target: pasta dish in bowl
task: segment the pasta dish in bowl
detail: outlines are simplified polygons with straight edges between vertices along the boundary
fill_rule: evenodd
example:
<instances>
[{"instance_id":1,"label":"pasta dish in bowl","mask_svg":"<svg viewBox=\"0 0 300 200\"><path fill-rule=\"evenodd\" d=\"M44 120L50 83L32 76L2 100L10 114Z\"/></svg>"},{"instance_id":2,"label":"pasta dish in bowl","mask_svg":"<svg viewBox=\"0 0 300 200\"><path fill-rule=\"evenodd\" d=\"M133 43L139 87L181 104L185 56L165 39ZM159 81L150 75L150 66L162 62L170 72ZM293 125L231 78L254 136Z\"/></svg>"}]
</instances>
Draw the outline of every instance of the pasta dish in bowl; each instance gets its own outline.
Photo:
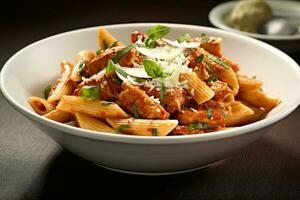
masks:
<instances>
[{"instance_id":1,"label":"pasta dish in bowl","mask_svg":"<svg viewBox=\"0 0 300 200\"><path fill-rule=\"evenodd\" d=\"M98 38L98 44L99 48L96 52L92 50L82 50L78 52L75 64L67 61L61 61L61 76L55 83L45 89L45 99L37 97L31 97L29 103L34 110L45 117L63 123L68 123L75 119L76 125L81 128L104 132L149 136L159 136L197 134L221 130L225 128L251 123L261 119L279 103L279 99L267 96L261 89L262 82L254 77L250 78L241 73L238 65L224 56L221 48L222 38L210 36L203 34L193 37L188 33L184 33L175 40L165 38L171 30L168 26L156 25L144 33L137 31L131 32L131 43L126 46L113 37L104 27L99 27Z\"/></svg>"},{"instance_id":2,"label":"pasta dish in bowl","mask_svg":"<svg viewBox=\"0 0 300 200\"><path fill-rule=\"evenodd\" d=\"M40 129L64 148L83 158L102 166L121 171L139 174L170 174L183 172L199 168L223 159L254 141L264 134L272 130L271 125L288 115L299 105L300 97L298 90L300 83L300 71L298 65L288 56L276 48L251 38L211 28L190 25L142 23L113 25L83 29L56 35L37 42L19 51L7 61L1 72L0 86L5 99L18 111L30 119Z\"/></svg>"}]
</instances>

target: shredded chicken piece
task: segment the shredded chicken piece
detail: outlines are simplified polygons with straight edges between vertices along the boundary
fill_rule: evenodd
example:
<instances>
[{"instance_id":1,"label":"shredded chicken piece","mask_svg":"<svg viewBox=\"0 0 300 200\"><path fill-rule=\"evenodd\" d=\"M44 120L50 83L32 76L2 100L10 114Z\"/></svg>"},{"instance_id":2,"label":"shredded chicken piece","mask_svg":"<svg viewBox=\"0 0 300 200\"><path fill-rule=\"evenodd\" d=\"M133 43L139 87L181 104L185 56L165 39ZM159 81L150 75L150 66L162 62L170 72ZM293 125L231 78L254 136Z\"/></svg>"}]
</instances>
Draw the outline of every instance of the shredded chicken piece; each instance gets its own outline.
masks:
<instances>
[{"instance_id":1,"label":"shredded chicken piece","mask_svg":"<svg viewBox=\"0 0 300 200\"><path fill-rule=\"evenodd\" d=\"M120 92L119 99L121 103L126 109L132 113L134 112L133 110L133 106L135 106L137 110L137 111L141 118L154 119L168 119L170 114L158 103L153 99L148 96L145 92L137 87L127 83L122 83L122 87L124 91Z\"/></svg>"},{"instance_id":2,"label":"shredded chicken piece","mask_svg":"<svg viewBox=\"0 0 300 200\"><path fill-rule=\"evenodd\" d=\"M98 56L86 64L86 69L85 71L91 76L98 73L104 68L108 65L107 64L108 60L112 59L117 53L118 52L124 48L123 46L119 46L115 47L108 49ZM136 59L136 50L132 49L134 50L132 50L121 58L120 58L118 62L121 66L128 67L132 67Z\"/></svg>"}]
</instances>

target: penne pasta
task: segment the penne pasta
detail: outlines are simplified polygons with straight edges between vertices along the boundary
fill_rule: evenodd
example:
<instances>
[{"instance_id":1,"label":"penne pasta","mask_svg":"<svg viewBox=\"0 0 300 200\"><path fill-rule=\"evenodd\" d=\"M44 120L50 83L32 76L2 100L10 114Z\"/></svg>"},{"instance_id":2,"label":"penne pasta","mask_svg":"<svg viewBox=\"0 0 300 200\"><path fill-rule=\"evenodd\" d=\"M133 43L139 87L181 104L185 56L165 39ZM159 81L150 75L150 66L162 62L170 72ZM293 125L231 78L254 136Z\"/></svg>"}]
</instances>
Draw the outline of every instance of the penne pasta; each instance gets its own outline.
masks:
<instances>
[{"instance_id":1,"label":"penne pasta","mask_svg":"<svg viewBox=\"0 0 300 200\"><path fill-rule=\"evenodd\" d=\"M261 107L269 111L279 104L279 102L280 102L278 98L268 97L265 93L260 90L249 90L251 91L246 90L248 91L243 91L239 92L238 97L243 100L257 107Z\"/></svg>"},{"instance_id":2,"label":"penne pasta","mask_svg":"<svg viewBox=\"0 0 300 200\"><path fill-rule=\"evenodd\" d=\"M158 120L140 119L136 119L132 118L128 119L111 119L109 118L105 120L117 131L135 135L148 136L165 136L167 135L177 126L178 122L177 120Z\"/></svg>"},{"instance_id":3,"label":"penne pasta","mask_svg":"<svg viewBox=\"0 0 300 200\"><path fill-rule=\"evenodd\" d=\"M200 47L209 52L217 56L221 57L223 53L222 52L221 43L222 45L222 38L218 38L210 37L209 38L207 41L203 41L202 39Z\"/></svg>"},{"instance_id":4,"label":"penne pasta","mask_svg":"<svg viewBox=\"0 0 300 200\"><path fill-rule=\"evenodd\" d=\"M238 93L239 89L239 84L236 76L234 71L231 67L231 65L225 62L222 58L214 57L214 59L211 58L212 55L207 52L203 49L202 50L201 48L197 50L200 51L204 56L204 62L208 64L213 70L217 77L222 81L227 83L233 91L234 95L235 95Z\"/></svg>"},{"instance_id":5,"label":"penne pasta","mask_svg":"<svg viewBox=\"0 0 300 200\"><path fill-rule=\"evenodd\" d=\"M246 106L240 102L234 102L231 106L231 114L225 117L225 122L226 126L236 126L241 124L244 120L246 118L254 114L254 111L250 108Z\"/></svg>"},{"instance_id":6,"label":"penne pasta","mask_svg":"<svg viewBox=\"0 0 300 200\"><path fill-rule=\"evenodd\" d=\"M125 46L115 38L103 27L99 27L97 39L100 49L96 52L88 50L78 51L74 67L70 62L61 61L61 73L55 84L51 87L47 86L44 91L45 100L37 97L31 97L28 102L36 112L46 118L66 124L90 130L113 133L114 132L145 136L157 136L199 134L217 131L254 122L263 119L268 113L273 108L279 103L279 99L269 97L261 90L262 81L250 78L240 73L238 64L224 56L222 52L222 38L201 34L201 37L193 37L188 33L183 33L175 42L164 38L170 32L171 28L164 25L158 25L150 28L146 33L135 31L131 33L131 43Z\"/></svg>"},{"instance_id":7,"label":"penne pasta","mask_svg":"<svg viewBox=\"0 0 300 200\"><path fill-rule=\"evenodd\" d=\"M192 96L195 101L199 104L201 104L209 100L213 97L215 93L214 92L211 88L208 87L206 83L200 80L195 72L190 72L192 73L182 73L180 76L181 81L187 81L187 84L191 90Z\"/></svg>"},{"instance_id":8,"label":"penne pasta","mask_svg":"<svg viewBox=\"0 0 300 200\"><path fill-rule=\"evenodd\" d=\"M236 76L237 77L240 88L240 91L243 92L243 91L246 92L250 90L257 90L261 88L262 86L262 82L258 80L254 79L252 79L246 76L239 73L237 73Z\"/></svg>"},{"instance_id":9,"label":"penne pasta","mask_svg":"<svg viewBox=\"0 0 300 200\"><path fill-rule=\"evenodd\" d=\"M65 123L73 120L74 119L72 114L71 113L59 110L54 110L44 115L43 116L47 118L58 122Z\"/></svg>"},{"instance_id":10,"label":"penne pasta","mask_svg":"<svg viewBox=\"0 0 300 200\"><path fill-rule=\"evenodd\" d=\"M81 112L87 115L92 116L98 118L127 118L130 116L120 108L116 103L97 100L86 100L80 97L64 95L57 106L57 110L60 110L73 113L77 112Z\"/></svg>"},{"instance_id":11,"label":"penne pasta","mask_svg":"<svg viewBox=\"0 0 300 200\"><path fill-rule=\"evenodd\" d=\"M75 112L75 116L77 123L80 128L82 128L90 130L113 133L114 131L114 129L112 128L107 124L99 119L95 118L79 112Z\"/></svg>"},{"instance_id":12,"label":"penne pasta","mask_svg":"<svg viewBox=\"0 0 300 200\"><path fill-rule=\"evenodd\" d=\"M79 52L78 52L75 65L74 66L71 73L70 78L72 81L76 82L81 81L81 78L80 71L84 68L85 64L95 58L96 56L95 52L88 50L83 50Z\"/></svg>"},{"instance_id":13,"label":"penne pasta","mask_svg":"<svg viewBox=\"0 0 300 200\"><path fill-rule=\"evenodd\" d=\"M242 103L248 107L253 110L254 113L251 115L247 116L242 119L241 120L238 125L242 125L251 123L261 120L267 113L267 111L265 109L256 107L249 104L249 103L242 101Z\"/></svg>"},{"instance_id":14,"label":"penne pasta","mask_svg":"<svg viewBox=\"0 0 300 200\"><path fill-rule=\"evenodd\" d=\"M229 85L232 90L234 95L236 95L238 93L239 89L239 84L235 74L233 70L231 69L233 68L229 68L225 70L224 70L220 73L217 74L217 75L221 81L225 82Z\"/></svg>"},{"instance_id":15,"label":"penne pasta","mask_svg":"<svg viewBox=\"0 0 300 200\"><path fill-rule=\"evenodd\" d=\"M107 47L115 42L116 42L116 45L114 46L124 46L121 42L117 41L118 40L114 38L104 27L100 27L98 33L98 45L101 50L105 50Z\"/></svg>"},{"instance_id":16,"label":"penne pasta","mask_svg":"<svg viewBox=\"0 0 300 200\"><path fill-rule=\"evenodd\" d=\"M54 110L55 109L55 105L54 105L50 103L44 99L37 97L30 97L29 101L28 102L35 112L36 112L40 115L44 115Z\"/></svg>"},{"instance_id":17,"label":"penne pasta","mask_svg":"<svg viewBox=\"0 0 300 200\"><path fill-rule=\"evenodd\" d=\"M77 127L77 125L75 121L70 121L65 123L63 123L70 126Z\"/></svg>"},{"instance_id":18,"label":"penne pasta","mask_svg":"<svg viewBox=\"0 0 300 200\"><path fill-rule=\"evenodd\" d=\"M54 102L60 100L63 95L67 95L72 94L74 90L74 86L73 82L69 79L71 74L71 69L72 71L73 66L71 63L64 61L61 62L62 73L61 78L57 80L55 89L52 92L48 98L47 101L51 103L52 102Z\"/></svg>"}]
</instances>

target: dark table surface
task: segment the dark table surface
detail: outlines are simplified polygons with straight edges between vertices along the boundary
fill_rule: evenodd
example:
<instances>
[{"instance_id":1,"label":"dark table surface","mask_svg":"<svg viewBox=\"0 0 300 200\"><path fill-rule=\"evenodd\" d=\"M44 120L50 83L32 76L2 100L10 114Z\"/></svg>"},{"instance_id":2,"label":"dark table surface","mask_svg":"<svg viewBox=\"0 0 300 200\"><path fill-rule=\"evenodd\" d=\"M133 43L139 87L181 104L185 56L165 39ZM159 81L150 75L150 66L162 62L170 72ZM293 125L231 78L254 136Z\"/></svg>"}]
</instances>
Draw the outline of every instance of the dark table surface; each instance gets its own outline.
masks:
<instances>
[{"instance_id":1,"label":"dark table surface","mask_svg":"<svg viewBox=\"0 0 300 200\"><path fill-rule=\"evenodd\" d=\"M2 95L0 95L0 199L69 199L79 197L103 199L234 199L300 199L300 109L273 126L273 131L254 143L228 158L210 167L195 172L179 175L156 177L137 176L117 173L101 168L66 151L52 140L47 137L24 117L12 109L5 101ZM154 1L131 3L127 1L106 3L99 1L84 1L80 3L75 1L38 1L29 0L20 2L14 1L1 5L0 66L3 66L6 60L21 48L33 42L48 36L67 31L80 28L105 24L131 22L169 22L184 23L211 26L207 16L210 9L223 1L178 1L161 3ZM300 64L300 52L296 52L290 55Z\"/></svg>"}]
</instances>

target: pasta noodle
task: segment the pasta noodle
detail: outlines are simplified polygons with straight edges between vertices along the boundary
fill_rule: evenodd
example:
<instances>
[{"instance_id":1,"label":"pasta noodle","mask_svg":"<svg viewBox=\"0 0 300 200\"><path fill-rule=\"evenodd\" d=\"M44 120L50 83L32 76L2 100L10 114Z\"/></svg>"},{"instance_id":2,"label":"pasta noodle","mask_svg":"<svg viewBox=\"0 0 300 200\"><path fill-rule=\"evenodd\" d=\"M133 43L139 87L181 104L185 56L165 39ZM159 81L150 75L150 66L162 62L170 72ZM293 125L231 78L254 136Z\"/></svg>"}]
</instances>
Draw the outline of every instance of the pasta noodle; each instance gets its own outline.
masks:
<instances>
[{"instance_id":1,"label":"pasta noodle","mask_svg":"<svg viewBox=\"0 0 300 200\"><path fill-rule=\"evenodd\" d=\"M237 74L237 77L240 88L240 92L244 91L246 92L250 90L257 90L261 88L262 86L262 82L258 80L249 78L246 76L241 74Z\"/></svg>"},{"instance_id":2,"label":"pasta noodle","mask_svg":"<svg viewBox=\"0 0 300 200\"><path fill-rule=\"evenodd\" d=\"M136 135L147 136L165 136L168 134L177 126L178 122L177 120L158 120L140 119L136 119L132 118L128 119L113 119L107 118L109 119L106 119L109 124L116 129L121 129L119 128L123 129L118 131L123 131L124 133L128 133Z\"/></svg>"},{"instance_id":3,"label":"pasta noodle","mask_svg":"<svg viewBox=\"0 0 300 200\"><path fill-rule=\"evenodd\" d=\"M180 75L181 80L186 80L188 85L193 91L192 93L194 93L192 96L195 101L199 104L201 104L211 99L214 95L214 91L208 87L206 83L200 80L196 74L197 73L191 72L193 73L184 73Z\"/></svg>"},{"instance_id":4,"label":"pasta noodle","mask_svg":"<svg viewBox=\"0 0 300 200\"><path fill-rule=\"evenodd\" d=\"M128 114L123 111L117 104L113 103L107 105L105 101L95 100L85 100L79 97L73 96L64 95L57 106L57 110L60 110L72 113L79 112L81 112L87 115L92 116L98 118L129 118Z\"/></svg>"},{"instance_id":5,"label":"pasta noodle","mask_svg":"<svg viewBox=\"0 0 300 200\"><path fill-rule=\"evenodd\" d=\"M248 91L239 92L238 97L247 102L257 107L261 107L267 110L270 110L280 103L278 98L276 98L268 97L267 95L260 90L246 90Z\"/></svg>"},{"instance_id":6,"label":"pasta noodle","mask_svg":"<svg viewBox=\"0 0 300 200\"><path fill-rule=\"evenodd\" d=\"M55 109L55 106L44 99L37 97L30 97L29 101L28 101L30 105L33 109L36 112L41 115L44 115L50 112Z\"/></svg>"},{"instance_id":7,"label":"pasta noodle","mask_svg":"<svg viewBox=\"0 0 300 200\"><path fill-rule=\"evenodd\" d=\"M95 52L88 50L81 50L77 55L76 63L73 68L71 73L70 78L72 81L77 82L81 80L81 78L80 71L84 69L85 63L87 63L96 57L96 56Z\"/></svg>"},{"instance_id":8,"label":"pasta noodle","mask_svg":"<svg viewBox=\"0 0 300 200\"><path fill-rule=\"evenodd\" d=\"M47 118L58 122L65 123L73 120L73 115L71 113L59 110L53 110L48 113L44 115L43 116Z\"/></svg>"},{"instance_id":9,"label":"pasta noodle","mask_svg":"<svg viewBox=\"0 0 300 200\"><path fill-rule=\"evenodd\" d=\"M238 125L244 121L245 121L246 118L249 117L254 114L253 110L243 104L239 102L236 102L231 105L232 111L231 109L231 114L225 117L225 122L226 126L234 126Z\"/></svg>"},{"instance_id":10,"label":"pasta noodle","mask_svg":"<svg viewBox=\"0 0 300 200\"><path fill-rule=\"evenodd\" d=\"M121 42L117 41L118 40L114 38L104 27L100 27L99 29L98 36L98 44L100 49L105 50L107 47L115 42L116 42L116 46L124 46Z\"/></svg>"},{"instance_id":11,"label":"pasta noodle","mask_svg":"<svg viewBox=\"0 0 300 200\"><path fill-rule=\"evenodd\" d=\"M203 134L215 131L233 128L261 120L281 101L277 98L270 97L262 91L262 81L251 78L241 73L238 64L226 57L222 51L222 39L205 35L198 37L192 37L187 33L172 41L165 38L171 29L163 25L158 25L151 28L145 33L134 31L131 36L131 44L125 46L108 32L104 27L100 27L98 33L98 45L100 49L95 52L90 50L78 51L74 66L65 60L61 62L61 75L52 86L48 86L44 92L44 98L36 97L30 97L28 102L34 111L46 118L72 126L100 132L115 133L144 136L157 136Z\"/></svg>"},{"instance_id":12,"label":"pasta noodle","mask_svg":"<svg viewBox=\"0 0 300 200\"><path fill-rule=\"evenodd\" d=\"M75 115L76 120L79 127L82 128L90 130L98 131L103 132L108 132L112 133L115 131L111 127L104 122L103 122L99 119L92 117L89 116L79 112L76 112Z\"/></svg>"},{"instance_id":13,"label":"pasta noodle","mask_svg":"<svg viewBox=\"0 0 300 200\"><path fill-rule=\"evenodd\" d=\"M69 79L71 74L71 70L72 70L73 66L72 64L65 61L62 61L61 63L62 73L61 78L57 80L56 86L54 90L48 98L47 101L50 102L54 102L60 100L60 98L64 95L68 95L73 93L74 87L74 83Z\"/></svg>"}]
</instances>

